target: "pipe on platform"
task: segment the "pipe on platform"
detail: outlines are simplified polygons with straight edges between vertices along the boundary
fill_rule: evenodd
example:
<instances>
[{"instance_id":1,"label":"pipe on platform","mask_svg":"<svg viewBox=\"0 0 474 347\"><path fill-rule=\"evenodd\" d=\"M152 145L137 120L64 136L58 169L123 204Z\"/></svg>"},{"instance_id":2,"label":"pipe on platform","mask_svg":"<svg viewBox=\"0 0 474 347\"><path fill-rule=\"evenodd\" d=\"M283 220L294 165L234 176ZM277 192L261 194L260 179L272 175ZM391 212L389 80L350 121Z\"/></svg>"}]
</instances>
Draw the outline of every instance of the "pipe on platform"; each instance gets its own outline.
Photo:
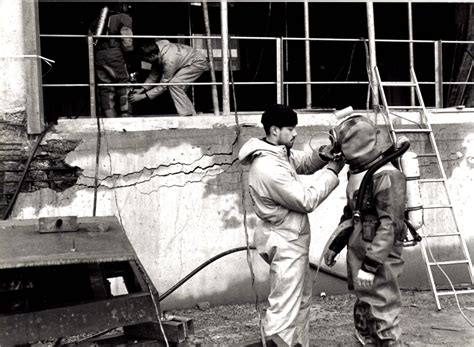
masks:
<instances>
[{"instance_id":1,"label":"pipe on platform","mask_svg":"<svg viewBox=\"0 0 474 347\"><path fill-rule=\"evenodd\" d=\"M367 19L369 42L369 54L370 74L369 78L371 82L372 88L372 108L379 105L379 88L377 80L375 77L375 69L377 65L376 57L375 34L374 13L373 6L373 2L366 2L367 15Z\"/></svg>"},{"instance_id":2,"label":"pipe on platform","mask_svg":"<svg viewBox=\"0 0 474 347\"><path fill-rule=\"evenodd\" d=\"M212 44L212 39L210 38L211 34L210 28L209 15L208 11L207 0L202 1L203 8L204 24L205 24L206 36L208 36L206 39L206 46L208 54L210 68L211 82L216 83L215 69L213 53ZM214 115L219 117L219 107L217 87L215 83L212 86L212 95Z\"/></svg>"},{"instance_id":3,"label":"pipe on platform","mask_svg":"<svg viewBox=\"0 0 474 347\"><path fill-rule=\"evenodd\" d=\"M228 39L229 41L228 32L228 15L227 0L221 0L220 10L221 18L221 23L222 61L222 79L223 85L222 84L223 91L222 89L223 116L230 116L230 103L229 80L229 68Z\"/></svg>"},{"instance_id":4,"label":"pipe on platform","mask_svg":"<svg viewBox=\"0 0 474 347\"><path fill-rule=\"evenodd\" d=\"M307 81L306 88L306 108L311 110L312 106L312 102L311 79L311 66L310 47L310 43L309 36L310 38L309 23L309 10L308 1L304 1L304 14L305 48L305 69L306 83Z\"/></svg>"},{"instance_id":5,"label":"pipe on platform","mask_svg":"<svg viewBox=\"0 0 474 347\"><path fill-rule=\"evenodd\" d=\"M412 4L410 0L407 5L408 5L408 27L409 41L410 39L409 46L409 67L410 71L415 68L414 67L414 48L412 40L413 40L413 30L412 9ZM411 106L415 106L415 88L411 86L410 90L410 94ZM411 76L410 77L412 83L414 82Z\"/></svg>"}]
</instances>

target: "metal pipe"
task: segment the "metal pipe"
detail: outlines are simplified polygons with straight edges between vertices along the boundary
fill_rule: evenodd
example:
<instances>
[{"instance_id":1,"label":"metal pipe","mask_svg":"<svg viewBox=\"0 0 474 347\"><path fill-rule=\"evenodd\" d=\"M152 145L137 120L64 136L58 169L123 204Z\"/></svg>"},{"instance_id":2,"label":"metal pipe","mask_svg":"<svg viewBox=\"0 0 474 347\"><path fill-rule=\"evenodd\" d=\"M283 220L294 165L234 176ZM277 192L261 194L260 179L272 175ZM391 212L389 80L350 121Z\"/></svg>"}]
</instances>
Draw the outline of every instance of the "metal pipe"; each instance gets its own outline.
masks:
<instances>
[{"instance_id":1,"label":"metal pipe","mask_svg":"<svg viewBox=\"0 0 474 347\"><path fill-rule=\"evenodd\" d=\"M282 104L283 102L283 95L284 91L283 86L284 88L283 79L283 57L282 40L277 38L276 41L276 83L277 99L277 103Z\"/></svg>"},{"instance_id":2,"label":"metal pipe","mask_svg":"<svg viewBox=\"0 0 474 347\"><path fill-rule=\"evenodd\" d=\"M195 38L194 36L182 35L174 35L176 36L165 35L167 36L159 35L93 35L94 38L137 38L168 39L190 39ZM361 39L343 38L307 38L309 39L298 37L284 37L283 41L297 41L306 40L310 41L349 42L359 42ZM421 43L433 43L438 40L420 40L398 39L375 39L376 42L410 43L408 42ZM43 38L87 38L89 35L72 35L50 34L41 34L40 37ZM265 37L243 36L229 36L230 39L247 40L274 40L278 37ZM458 44L473 44L474 41L458 40L460 41L452 40L442 40L443 43ZM213 36L204 36L204 35L199 38L216 38Z\"/></svg>"},{"instance_id":3,"label":"metal pipe","mask_svg":"<svg viewBox=\"0 0 474 347\"><path fill-rule=\"evenodd\" d=\"M191 5L189 2L187 7L188 11L188 32L191 37L192 35L192 29L191 10ZM191 85L191 98L194 109L195 107L195 89L194 85ZM189 45L192 46L193 46L193 39L190 39L189 41Z\"/></svg>"},{"instance_id":4,"label":"metal pipe","mask_svg":"<svg viewBox=\"0 0 474 347\"><path fill-rule=\"evenodd\" d=\"M88 51L89 73L89 81L90 103L90 114L91 118L97 117L96 110L96 105L95 82L95 78L94 55L94 49L93 36L88 36L87 40L88 46Z\"/></svg>"},{"instance_id":5,"label":"metal pipe","mask_svg":"<svg viewBox=\"0 0 474 347\"><path fill-rule=\"evenodd\" d=\"M311 82L311 70L310 47L310 41L308 40L310 36L309 29L309 10L308 1L304 1L304 20L305 42L305 72L306 82L308 82L306 86L306 108L311 110L312 106L312 100L311 85L309 82Z\"/></svg>"},{"instance_id":6,"label":"metal pipe","mask_svg":"<svg viewBox=\"0 0 474 347\"><path fill-rule=\"evenodd\" d=\"M227 0L221 0L220 12L221 16L221 35L222 63L222 75L223 89L222 94L223 116L230 116L230 105L229 82L229 71L228 38L228 15Z\"/></svg>"},{"instance_id":7,"label":"metal pipe","mask_svg":"<svg viewBox=\"0 0 474 347\"><path fill-rule=\"evenodd\" d=\"M212 45L212 41L209 37L206 40L206 46L209 60L211 80L214 83L216 82L215 70ZM202 1L203 8L203 12L205 28L207 36L211 36L209 16L207 2L207 0ZM212 94L213 105L214 115L219 117L219 105L217 88L215 84L213 84L211 88Z\"/></svg>"},{"instance_id":8,"label":"metal pipe","mask_svg":"<svg viewBox=\"0 0 474 347\"><path fill-rule=\"evenodd\" d=\"M289 70L288 48L288 40L284 40L284 52L285 66L283 72L288 72ZM288 13L287 2L285 2L285 37L288 37ZM286 94L286 105L289 105L290 100L289 97L289 86L285 84L284 97Z\"/></svg>"},{"instance_id":9,"label":"metal pipe","mask_svg":"<svg viewBox=\"0 0 474 347\"><path fill-rule=\"evenodd\" d=\"M377 65L376 59L375 40L375 28L374 19L373 2L366 2L367 16L368 31L369 41L369 54L370 74L371 75L367 77L371 80L372 90L372 107L379 106L379 92L378 87L379 89L378 83L375 77L375 68Z\"/></svg>"},{"instance_id":10,"label":"metal pipe","mask_svg":"<svg viewBox=\"0 0 474 347\"><path fill-rule=\"evenodd\" d=\"M409 46L409 68L410 72L414 67L414 48L412 40L413 40L413 31L412 10L412 4L410 0L408 3L408 27L409 41L410 39ZM414 87L410 87L410 94L411 106L415 106L415 91ZM411 73L410 75L410 79L413 84L413 80L411 77Z\"/></svg>"},{"instance_id":11,"label":"metal pipe","mask_svg":"<svg viewBox=\"0 0 474 347\"><path fill-rule=\"evenodd\" d=\"M310 41L333 42L359 42L362 40L360 39L331 38L311 38L305 39L307 38L291 37L285 37L284 40L287 41L299 41L306 40ZM419 40L399 39L374 39L375 42L383 42L404 43L408 43L411 41L415 43L432 43L437 40ZM464 41L454 41L451 43L474 43L474 41L462 42ZM447 41L442 41L445 42Z\"/></svg>"},{"instance_id":12,"label":"metal pipe","mask_svg":"<svg viewBox=\"0 0 474 347\"><path fill-rule=\"evenodd\" d=\"M435 104L436 108L443 108L443 74L442 51L442 41L436 41L434 45L434 53L435 61L434 59L435 89Z\"/></svg>"}]
</instances>

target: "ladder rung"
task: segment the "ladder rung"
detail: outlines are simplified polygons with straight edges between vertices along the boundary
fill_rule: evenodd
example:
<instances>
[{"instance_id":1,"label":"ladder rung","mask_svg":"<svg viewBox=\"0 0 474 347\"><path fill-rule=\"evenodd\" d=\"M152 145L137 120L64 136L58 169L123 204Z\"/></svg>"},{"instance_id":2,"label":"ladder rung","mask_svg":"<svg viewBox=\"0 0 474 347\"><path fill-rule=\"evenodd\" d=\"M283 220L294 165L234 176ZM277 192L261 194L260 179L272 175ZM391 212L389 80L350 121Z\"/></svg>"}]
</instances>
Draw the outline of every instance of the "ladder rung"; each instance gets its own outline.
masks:
<instances>
[{"instance_id":1,"label":"ladder rung","mask_svg":"<svg viewBox=\"0 0 474 347\"><path fill-rule=\"evenodd\" d=\"M431 205L429 206L423 206L423 209L437 209L448 208L452 208L452 205Z\"/></svg>"},{"instance_id":2,"label":"ladder rung","mask_svg":"<svg viewBox=\"0 0 474 347\"><path fill-rule=\"evenodd\" d=\"M419 158L420 157L435 157L437 156L436 153L424 153L422 154L417 154Z\"/></svg>"},{"instance_id":3,"label":"ladder rung","mask_svg":"<svg viewBox=\"0 0 474 347\"><path fill-rule=\"evenodd\" d=\"M439 237L456 236L460 236L462 235L458 232L455 232L451 233L447 233L431 234L423 235L423 237Z\"/></svg>"},{"instance_id":4,"label":"ladder rung","mask_svg":"<svg viewBox=\"0 0 474 347\"><path fill-rule=\"evenodd\" d=\"M393 109L399 109L416 110L421 110L425 109L421 106L408 106L392 105L394 106L389 106L386 108Z\"/></svg>"},{"instance_id":5,"label":"ladder rung","mask_svg":"<svg viewBox=\"0 0 474 347\"><path fill-rule=\"evenodd\" d=\"M416 83L403 81L391 81L389 82L382 82L382 86L397 86L408 87L412 87L416 86Z\"/></svg>"},{"instance_id":6,"label":"ladder rung","mask_svg":"<svg viewBox=\"0 0 474 347\"><path fill-rule=\"evenodd\" d=\"M431 183L444 182L444 179L442 178L433 179L435 178L431 179L419 179L418 182L421 183Z\"/></svg>"},{"instance_id":7,"label":"ladder rung","mask_svg":"<svg viewBox=\"0 0 474 347\"><path fill-rule=\"evenodd\" d=\"M430 133L433 131L429 129L421 129L417 128L415 129L394 129L393 131L396 133Z\"/></svg>"},{"instance_id":8,"label":"ladder rung","mask_svg":"<svg viewBox=\"0 0 474 347\"><path fill-rule=\"evenodd\" d=\"M474 289L463 289L461 290L456 290L454 293L451 289L451 291L443 291L441 292L437 291L436 295L440 296L447 295L454 295L455 292L457 294L455 295L466 294L470 294L474 293Z\"/></svg>"},{"instance_id":9,"label":"ladder rung","mask_svg":"<svg viewBox=\"0 0 474 347\"><path fill-rule=\"evenodd\" d=\"M450 265L463 264L467 264L470 262L467 260L457 260L453 261L444 261L432 262L428 262L428 265L432 266L441 265Z\"/></svg>"}]
</instances>

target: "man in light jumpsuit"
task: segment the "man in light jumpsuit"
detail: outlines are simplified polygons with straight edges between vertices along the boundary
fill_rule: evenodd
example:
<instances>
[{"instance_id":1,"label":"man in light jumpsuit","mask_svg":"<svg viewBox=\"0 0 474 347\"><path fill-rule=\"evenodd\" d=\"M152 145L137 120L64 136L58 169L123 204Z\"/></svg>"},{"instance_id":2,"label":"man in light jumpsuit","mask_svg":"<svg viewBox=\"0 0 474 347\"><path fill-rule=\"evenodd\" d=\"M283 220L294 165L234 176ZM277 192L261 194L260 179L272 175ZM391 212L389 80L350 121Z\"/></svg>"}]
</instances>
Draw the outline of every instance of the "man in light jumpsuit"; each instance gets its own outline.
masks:
<instances>
[{"instance_id":1,"label":"man in light jumpsuit","mask_svg":"<svg viewBox=\"0 0 474 347\"><path fill-rule=\"evenodd\" d=\"M268 298L269 304L264 321L265 335L271 340L270 344L280 346L309 346L309 314L313 283L309 265L310 228L308 214L316 209L336 187L339 183L338 174L344 165L343 161L332 161L328 164L316 151L309 153L292 149L296 136L297 114L289 107L282 105L273 105L262 114L262 122L266 136L262 139L252 138L243 145L239 153L239 159L242 165L250 165L248 178L249 190L255 212L259 219L253 240L259 253L270 266L270 293ZM310 174L322 169L321 175L312 184L304 185L297 174Z\"/></svg>"},{"instance_id":2,"label":"man in light jumpsuit","mask_svg":"<svg viewBox=\"0 0 474 347\"><path fill-rule=\"evenodd\" d=\"M171 83L175 82L182 83L191 83L198 79L203 72L209 70L209 65L206 57L192 47L183 44L173 43L167 40L157 40L141 47L144 60L152 64L152 70L144 83ZM196 114L193 104L186 94L186 91L189 85L171 85L169 86L145 86L133 94L129 98L132 103L147 99L154 99L168 89L169 90L178 114L181 116L191 116Z\"/></svg>"},{"instance_id":3,"label":"man in light jumpsuit","mask_svg":"<svg viewBox=\"0 0 474 347\"><path fill-rule=\"evenodd\" d=\"M330 245L324 260L329 267L334 265L336 256L347 244L347 268L349 289L353 291L357 298L354 308L354 323L359 336L366 346L402 346L399 322L399 314L401 307L401 297L398 281L403 269L404 262L402 258L403 242L407 233L404 221L404 215L406 200L406 177L390 162L382 165L373 175L365 189L359 187L367 170L382 160L383 156L377 145L376 128L370 120L362 116L356 116L343 121L335 129L338 144L350 170L346 192L347 202L340 225L341 231ZM364 194L363 205L360 212L361 216L351 225L358 194Z\"/></svg>"}]
</instances>

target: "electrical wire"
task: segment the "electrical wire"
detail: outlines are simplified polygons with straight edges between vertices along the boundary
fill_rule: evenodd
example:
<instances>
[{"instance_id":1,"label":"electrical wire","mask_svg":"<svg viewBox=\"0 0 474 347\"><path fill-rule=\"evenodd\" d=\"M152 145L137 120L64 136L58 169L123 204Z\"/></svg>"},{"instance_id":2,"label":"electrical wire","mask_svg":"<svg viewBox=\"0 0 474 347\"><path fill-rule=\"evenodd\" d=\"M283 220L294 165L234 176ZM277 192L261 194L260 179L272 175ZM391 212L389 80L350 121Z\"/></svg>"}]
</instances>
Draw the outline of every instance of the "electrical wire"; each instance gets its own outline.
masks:
<instances>
[{"instance_id":1,"label":"electrical wire","mask_svg":"<svg viewBox=\"0 0 474 347\"><path fill-rule=\"evenodd\" d=\"M137 265L144 275L145 274L144 278L149 293L152 301L155 312L166 347L169 347L169 343L165 332L163 327L160 313L158 305L154 296L152 284L150 282L143 267L139 261L137 261ZM119 217L119 222L123 230L125 230L121 213L120 208L118 204L117 195L115 187L114 186L113 192L118 215ZM106 146L106 152L109 159L110 173L113 173L112 159L110 153L106 133L104 129L105 142ZM84 338L81 342L87 340L91 338L100 336L105 334L111 331L116 328L111 329L107 329ZM100 139L102 135L101 128L101 121L102 123L102 128L105 129L103 122L104 121L97 117L98 133L98 144L100 144ZM99 162L98 158L96 158L96 173L97 171L97 167ZM94 207L96 204L96 196L95 194ZM98 145L99 150L101 145ZM99 154L96 153L98 157ZM94 212L95 214L95 207Z\"/></svg>"},{"instance_id":2,"label":"electrical wire","mask_svg":"<svg viewBox=\"0 0 474 347\"><path fill-rule=\"evenodd\" d=\"M256 82L255 81L259 72L260 68L263 58L264 50L264 46L262 45L260 50L260 54L259 59L257 66L252 82ZM267 19L265 27L265 32L264 37L268 36L269 25L271 18L272 4L273 3L269 2L268 9Z\"/></svg>"},{"instance_id":3,"label":"electrical wire","mask_svg":"<svg viewBox=\"0 0 474 347\"><path fill-rule=\"evenodd\" d=\"M333 82L337 80L339 76L342 73L346 66L348 66L345 81L348 81L352 66L353 58L356 46L358 42L357 40L353 45L352 48L350 56L349 62L341 66L340 70L337 73L333 79ZM322 102L329 92L333 89L334 85L330 85L320 97L318 101L318 102Z\"/></svg>"},{"instance_id":4,"label":"electrical wire","mask_svg":"<svg viewBox=\"0 0 474 347\"><path fill-rule=\"evenodd\" d=\"M243 179L244 174L242 166L238 164L239 170L240 181L241 195L241 203L243 211L243 224L245 233L245 237L247 250L247 261L251 277L251 286L253 291L255 295L255 309L258 315L261 339L262 346L266 347L266 343L262 317L259 307L259 298L258 293L255 286L255 273L254 273L250 251L250 245L248 232L247 221L246 200L245 189L243 185L244 180ZM241 131L241 127L239 122L237 110L237 102L235 90L235 85L234 81L232 68L230 66L229 70L229 74L232 87L232 91L234 108L234 116L236 127L236 139L233 145L239 142L240 138ZM229 56L230 54L230 47L229 49Z\"/></svg>"},{"instance_id":5,"label":"electrical wire","mask_svg":"<svg viewBox=\"0 0 474 347\"><path fill-rule=\"evenodd\" d=\"M94 181L93 202L93 211L91 215L96 216L97 201L98 185L98 174L100 157L101 139L101 129L100 118L99 114L96 114L97 126L96 148L96 157L95 166Z\"/></svg>"},{"instance_id":6,"label":"electrical wire","mask_svg":"<svg viewBox=\"0 0 474 347\"><path fill-rule=\"evenodd\" d=\"M447 273L442 268L436 260L436 259L433 254L430 246L427 240L426 236L422 238L425 240L425 244L432 259L436 264L436 266L444 276L447 280L453 292L458 310L462 316L467 322L471 327L474 327L474 323L466 316L460 305L459 299L452 281L451 280Z\"/></svg>"}]
</instances>

